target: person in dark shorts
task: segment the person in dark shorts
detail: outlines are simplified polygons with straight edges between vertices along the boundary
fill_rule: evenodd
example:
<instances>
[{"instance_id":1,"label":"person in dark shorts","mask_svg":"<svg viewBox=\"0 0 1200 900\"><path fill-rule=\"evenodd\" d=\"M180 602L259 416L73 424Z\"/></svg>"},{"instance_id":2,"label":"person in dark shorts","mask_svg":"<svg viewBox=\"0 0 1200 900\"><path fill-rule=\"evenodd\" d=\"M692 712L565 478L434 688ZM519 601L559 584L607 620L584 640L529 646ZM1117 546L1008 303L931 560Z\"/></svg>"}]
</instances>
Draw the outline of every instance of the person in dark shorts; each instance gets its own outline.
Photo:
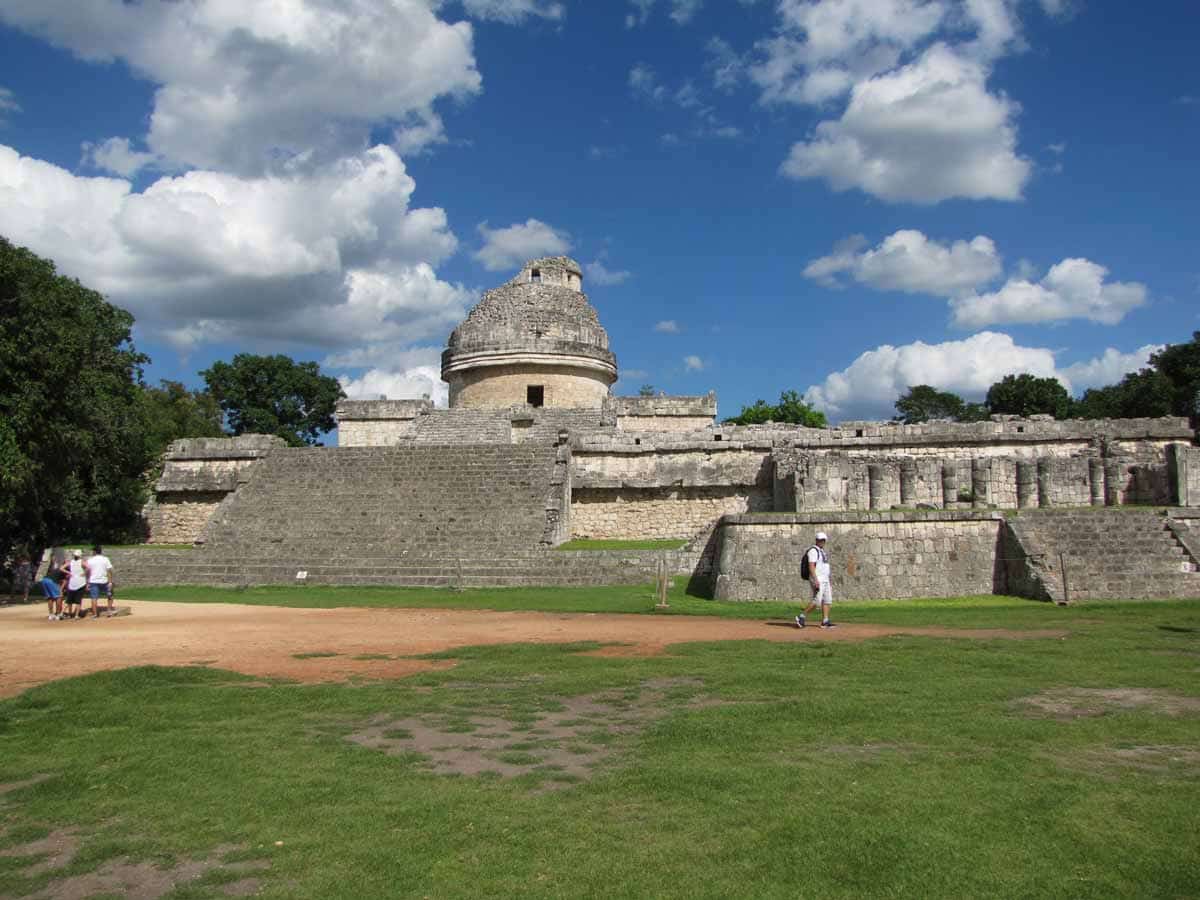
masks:
<instances>
[{"instance_id":1,"label":"person in dark shorts","mask_svg":"<svg viewBox=\"0 0 1200 900\"><path fill-rule=\"evenodd\" d=\"M33 568L28 555L23 553L19 556L15 570L14 587L14 594L21 594L21 603L28 603L30 590L32 584Z\"/></svg>"},{"instance_id":2,"label":"person in dark shorts","mask_svg":"<svg viewBox=\"0 0 1200 900\"><path fill-rule=\"evenodd\" d=\"M69 618L73 615L77 616L81 615L83 594L87 584L87 577L81 550L72 550L71 559L62 567L68 576L66 594Z\"/></svg>"}]
</instances>

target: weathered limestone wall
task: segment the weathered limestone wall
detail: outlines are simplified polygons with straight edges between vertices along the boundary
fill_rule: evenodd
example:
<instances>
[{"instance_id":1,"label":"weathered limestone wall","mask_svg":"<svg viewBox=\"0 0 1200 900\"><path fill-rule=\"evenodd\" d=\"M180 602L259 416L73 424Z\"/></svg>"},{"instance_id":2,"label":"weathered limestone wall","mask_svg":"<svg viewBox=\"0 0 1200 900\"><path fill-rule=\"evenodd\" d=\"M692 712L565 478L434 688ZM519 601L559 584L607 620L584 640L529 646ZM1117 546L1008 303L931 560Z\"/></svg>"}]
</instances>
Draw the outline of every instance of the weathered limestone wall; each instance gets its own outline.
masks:
<instances>
[{"instance_id":1,"label":"weathered limestone wall","mask_svg":"<svg viewBox=\"0 0 1200 900\"><path fill-rule=\"evenodd\" d=\"M772 496L767 488L749 487L692 487L666 488L574 489L571 513L571 536L575 538L610 539L690 539L726 514L768 511L772 508Z\"/></svg>"},{"instance_id":2,"label":"weathered limestone wall","mask_svg":"<svg viewBox=\"0 0 1200 900\"><path fill-rule=\"evenodd\" d=\"M964 511L898 512L863 514L850 513L728 516L720 522L714 596L728 600L795 600L807 603L811 596L799 573L801 555L811 546L817 529L828 533L834 601L883 598L965 596L1003 592L1005 576L1001 551L1003 520L998 513Z\"/></svg>"},{"instance_id":3,"label":"weathered limestone wall","mask_svg":"<svg viewBox=\"0 0 1200 900\"><path fill-rule=\"evenodd\" d=\"M416 433L416 418L434 408L430 400L387 400L365 401L342 400L336 407L339 446L390 446L412 438Z\"/></svg>"},{"instance_id":4,"label":"weathered limestone wall","mask_svg":"<svg viewBox=\"0 0 1200 900\"><path fill-rule=\"evenodd\" d=\"M526 403L528 386L541 385L544 389L544 405L548 407L571 408L600 408L608 395L610 378L603 372L565 366L499 365L478 368L452 374L450 378L449 402L451 407L463 407L479 409L501 409Z\"/></svg>"},{"instance_id":5,"label":"weathered limestone wall","mask_svg":"<svg viewBox=\"0 0 1200 900\"><path fill-rule=\"evenodd\" d=\"M716 394L711 392L704 396L688 396L610 397L605 404L605 412L614 418L618 431L647 432L661 431L679 433L701 431L713 426L717 410Z\"/></svg>"},{"instance_id":6,"label":"weathered limestone wall","mask_svg":"<svg viewBox=\"0 0 1200 900\"><path fill-rule=\"evenodd\" d=\"M244 435L231 438L200 438L177 440L170 445L164 459L163 472L155 486L155 495L143 511L148 543L190 543L198 540L220 503L233 492L255 462L287 444L280 438L267 435Z\"/></svg>"},{"instance_id":7,"label":"weathered limestone wall","mask_svg":"<svg viewBox=\"0 0 1200 900\"><path fill-rule=\"evenodd\" d=\"M1182 480L1188 487L1188 496L1187 503L1181 503L1180 506L1200 506L1200 448L1187 448L1187 478Z\"/></svg>"},{"instance_id":8,"label":"weathered limestone wall","mask_svg":"<svg viewBox=\"0 0 1200 900\"><path fill-rule=\"evenodd\" d=\"M1181 443L1172 445L1169 449L1167 463L1168 479L1173 489L1173 494L1168 502L1183 507L1200 507L1200 448L1189 446Z\"/></svg>"},{"instance_id":9,"label":"weathered limestone wall","mask_svg":"<svg viewBox=\"0 0 1200 900\"><path fill-rule=\"evenodd\" d=\"M149 537L148 543L159 544L192 543L198 538L221 502L228 495L226 491L208 492L197 492L189 493L160 493L143 513Z\"/></svg>"}]
</instances>

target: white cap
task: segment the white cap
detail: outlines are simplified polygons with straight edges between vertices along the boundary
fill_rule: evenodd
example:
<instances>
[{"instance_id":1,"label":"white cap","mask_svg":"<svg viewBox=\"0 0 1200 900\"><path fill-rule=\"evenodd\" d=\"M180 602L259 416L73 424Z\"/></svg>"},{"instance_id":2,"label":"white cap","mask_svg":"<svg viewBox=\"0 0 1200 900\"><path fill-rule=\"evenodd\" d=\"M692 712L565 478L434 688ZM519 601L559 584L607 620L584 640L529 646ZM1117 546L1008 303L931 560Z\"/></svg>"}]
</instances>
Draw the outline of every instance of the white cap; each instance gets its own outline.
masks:
<instances>
[{"instance_id":1,"label":"white cap","mask_svg":"<svg viewBox=\"0 0 1200 900\"><path fill-rule=\"evenodd\" d=\"M820 541L827 540L827 535L823 532L817 532L815 538L816 541Z\"/></svg>"},{"instance_id":2,"label":"white cap","mask_svg":"<svg viewBox=\"0 0 1200 900\"><path fill-rule=\"evenodd\" d=\"M72 556L75 558L81 558L82 554L82 550L76 549L72 551Z\"/></svg>"}]
</instances>

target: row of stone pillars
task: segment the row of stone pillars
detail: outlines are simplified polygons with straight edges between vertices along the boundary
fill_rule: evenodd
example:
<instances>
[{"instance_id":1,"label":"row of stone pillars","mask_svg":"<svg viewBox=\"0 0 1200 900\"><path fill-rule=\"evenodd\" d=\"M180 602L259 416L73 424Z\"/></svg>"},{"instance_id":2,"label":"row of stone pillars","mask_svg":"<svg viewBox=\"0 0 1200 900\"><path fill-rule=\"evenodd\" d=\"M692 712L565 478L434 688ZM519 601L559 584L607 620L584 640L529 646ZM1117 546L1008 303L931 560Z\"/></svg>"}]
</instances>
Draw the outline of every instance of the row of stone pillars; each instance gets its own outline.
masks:
<instances>
[{"instance_id":1,"label":"row of stone pillars","mask_svg":"<svg viewBox=\"0 0 1200 900\"><path fill-rule=\"evenodd\" d=\"M943 462L941 472L942 508L950 509L971 506L982 509L991 505L991 489L993 460L985 458L970 459L971 483L970 500L959 499L959 462ZM1035 461L1018 461L1016 465L1017 504L1019 508L1048 507L1053 505L1053 490L1058 471L1057 460L1053 458L1042 458ZM1090 500L1092 506L1119 506L1122 473L1120 460L1091 457L1088 461ZM918 501L918 468L915 460L905 460L900 465L900 506L915 506ZM885 508L885 500L886 465L873 463L868 465L868 486L870 510Z\"/></svg>"}]
</instances>

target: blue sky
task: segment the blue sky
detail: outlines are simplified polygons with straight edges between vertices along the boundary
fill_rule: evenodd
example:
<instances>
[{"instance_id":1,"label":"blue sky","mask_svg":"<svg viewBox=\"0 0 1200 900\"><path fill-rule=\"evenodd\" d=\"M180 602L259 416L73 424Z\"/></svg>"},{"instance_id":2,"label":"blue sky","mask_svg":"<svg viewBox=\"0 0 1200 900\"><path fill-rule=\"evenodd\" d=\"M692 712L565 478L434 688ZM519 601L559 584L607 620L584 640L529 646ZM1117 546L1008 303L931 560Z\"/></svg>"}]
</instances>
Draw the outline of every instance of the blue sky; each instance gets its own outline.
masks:
<instances>
[{"instance_id":1,"label":"blue sky","mask_svg":"<svg viewBox=\"0 0 1200 900\"><path fill-rule=\"evenodd\" d=\"M930 383L974 399L1010 371L1060 376L1076 394L1140 367L1158 345L1189 340L1199 324L1200 21L1194 1L1135 4L1113 0L434 0L141 0L0 0L0 234L43 255L137 316L136 343L154 358L146 376L199 384L197 370L237 352L281 352L321 362L355 397L443 395L437 360L449 332L485 289L505 282L527 257L566 252L585 265L585 288L607 329L623 375L615 391L634 394L643 383L676 395L717 391L722 416L787 389L800 390L835 420L890 417L895 398L911 384Z\"/></svg>"}]
</instances>

